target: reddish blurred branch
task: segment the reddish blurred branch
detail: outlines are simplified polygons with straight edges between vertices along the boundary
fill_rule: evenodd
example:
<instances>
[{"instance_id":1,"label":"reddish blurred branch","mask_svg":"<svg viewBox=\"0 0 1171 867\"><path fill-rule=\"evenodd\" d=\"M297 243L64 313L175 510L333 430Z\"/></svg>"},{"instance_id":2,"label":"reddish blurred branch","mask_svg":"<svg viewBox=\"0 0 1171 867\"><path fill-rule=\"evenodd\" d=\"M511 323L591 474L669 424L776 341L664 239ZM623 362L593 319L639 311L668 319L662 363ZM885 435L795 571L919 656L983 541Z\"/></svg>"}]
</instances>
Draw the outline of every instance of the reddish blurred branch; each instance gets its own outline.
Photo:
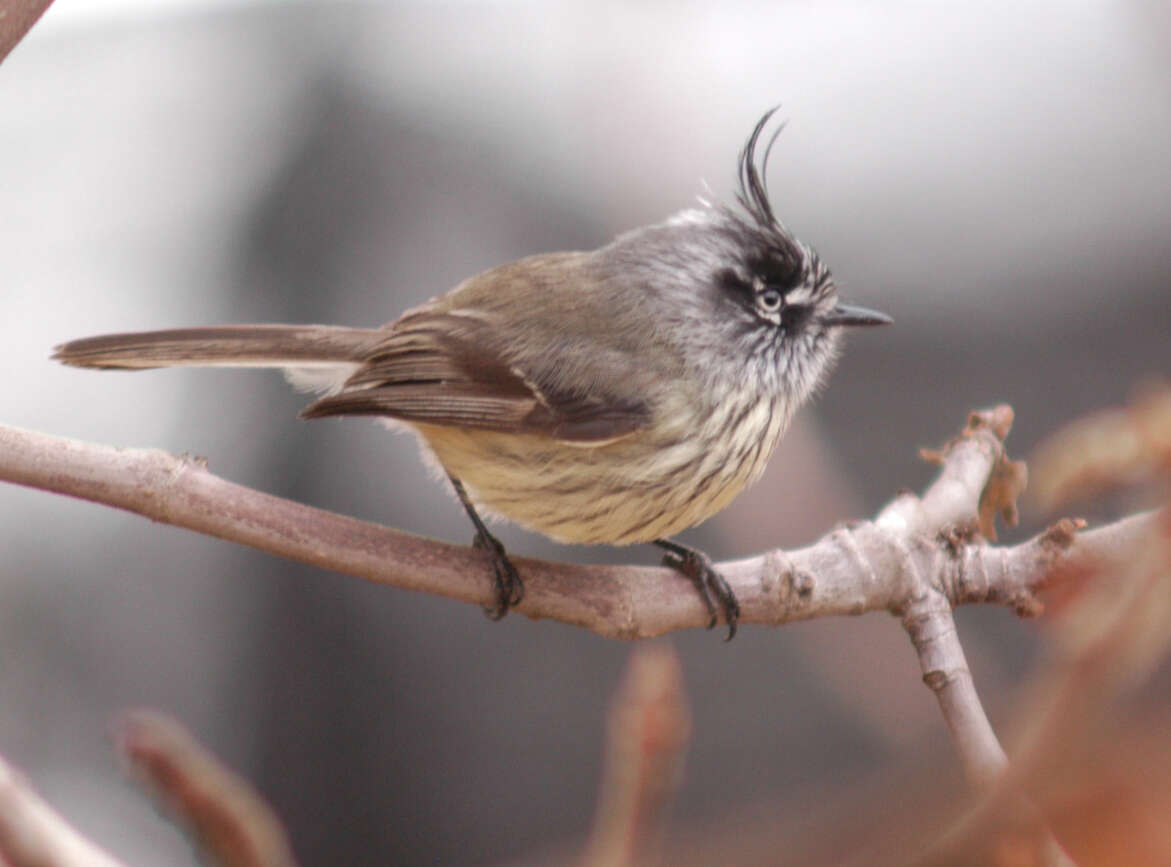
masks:
<instances>
[{"instance_id":1,"label":"reddish blurred branch","mask_svg":"<svg viewBox=\"0 0 1171 867\"><path fill-rule=\"evenodd\" d=\"M133 774L156 796L162 807L187 829L207 859L223 867L296 867L285 830L268 805L248 783L224 766L175 720L159 713L139 710L126 715L118 729L118 745Z\"/></svg>"},{"instance_id":2,"label":"reddish blurred branch","mask_svg":"<svg viewBox=\"0 0 1171 867\"><path fill-rule=\"evenodd\" d=\"M661 862L668 809L682 777L682 756L690 739L691 723L678 658L670 644L637 645L631 655L626 676L611 709L608 722L606 760L593 831L581 867L650 867Z\"/></svg>"},{"instance_id":3,"label":"reddish blurred branch","mask_svg":"<svg viewBox=\"0 0 1171 867\"><path fill-rule=\"evenodd\" d=\"M119 729L119 746L134 776L147 785L171 816L189 831L207 863L228 867L296 867L283 827L266 804L247 783L209 754L178 722L155 712L137 711L127 715ZM0 864L4 867L120 867L120 863L79 834L29 787L21 776L0 759Z\"/></svg>"}]
</instances>

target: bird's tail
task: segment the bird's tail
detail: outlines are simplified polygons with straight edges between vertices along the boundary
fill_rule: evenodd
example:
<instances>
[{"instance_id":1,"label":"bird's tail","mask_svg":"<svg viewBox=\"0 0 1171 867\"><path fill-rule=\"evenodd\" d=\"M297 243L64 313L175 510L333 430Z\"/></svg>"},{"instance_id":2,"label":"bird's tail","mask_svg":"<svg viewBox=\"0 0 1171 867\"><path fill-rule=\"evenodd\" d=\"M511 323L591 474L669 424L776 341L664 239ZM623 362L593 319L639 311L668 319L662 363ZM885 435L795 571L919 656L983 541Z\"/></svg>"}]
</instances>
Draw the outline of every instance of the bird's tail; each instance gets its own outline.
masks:
<instances>
[{"instance_id":1,"label":"bird's tail","mask_svg":"<svg viewBox=\"0 0 1171 867\"><path fill-rule=\"evenodd\" d=\"M71 341L56 347L52 357L65 364L78 367L135 370L175 366L211 366L283 368L294 385L307 389L331 390L357 366L366 351L385 335L383 331L316 325L263 325L219 326L103 335Z\"/></svg>"},{"instance_id":2,"label":"bird's tail","mask_svg":"<svg viewBox=\"0 0 1171 867\"><path fill-rule=\"evenodd\" d=\"M382 331L315 325L231 325L103 335L74 340L55 347L54 359L71 366L111 369L145 369L174 366L218 366L281 367L358 362L364 351L380 338Z\"/></svg>"}]
</instances>

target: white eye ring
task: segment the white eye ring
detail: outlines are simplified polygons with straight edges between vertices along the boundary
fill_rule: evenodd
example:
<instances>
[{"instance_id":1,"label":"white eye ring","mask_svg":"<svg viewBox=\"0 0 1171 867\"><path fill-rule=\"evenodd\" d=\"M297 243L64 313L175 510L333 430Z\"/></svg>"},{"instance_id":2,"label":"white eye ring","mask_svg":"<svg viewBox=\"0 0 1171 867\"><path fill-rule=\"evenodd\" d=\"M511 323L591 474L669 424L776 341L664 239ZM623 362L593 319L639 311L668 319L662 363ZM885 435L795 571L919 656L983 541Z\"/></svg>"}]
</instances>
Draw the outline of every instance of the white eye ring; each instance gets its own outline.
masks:
<instances>
[{"instance_id":1,"label":"white eye ring","mask_svg":"<svg viewBox=\"0 0 1171 867\"><path fill-rule=\"evenodd\" d=\"M782 293L778 290L773 288L769 288L758 294L758 303L762 310L766 312L775 312L780 309L783 303L783 298Z\"/></svg>"}]
</instances>

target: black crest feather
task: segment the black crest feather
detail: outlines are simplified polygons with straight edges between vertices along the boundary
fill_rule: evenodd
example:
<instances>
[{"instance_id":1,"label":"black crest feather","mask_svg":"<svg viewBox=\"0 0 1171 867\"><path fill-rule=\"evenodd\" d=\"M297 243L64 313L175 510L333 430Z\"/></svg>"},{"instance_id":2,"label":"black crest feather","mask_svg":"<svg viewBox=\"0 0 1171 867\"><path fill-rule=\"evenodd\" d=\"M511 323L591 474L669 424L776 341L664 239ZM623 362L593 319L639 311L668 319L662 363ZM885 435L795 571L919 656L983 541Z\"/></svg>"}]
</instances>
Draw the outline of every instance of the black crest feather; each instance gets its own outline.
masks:
<instances>
[{"instance_id":1,"label":"black crest feather","mask_svg":"<svg viewBox=\"0 0 1171 867\"><path fill-rule=\"evenodd\" d=\"M773 147L785 124L781 123L769 138L758 166L757 149L762 132L781 106L775 106L767 111L756 124L739 155L739 187L736 197L738 202L761 228L775 229L780 227L769 198L766 183L768 161Z\"/></svg>"}]
</instances>

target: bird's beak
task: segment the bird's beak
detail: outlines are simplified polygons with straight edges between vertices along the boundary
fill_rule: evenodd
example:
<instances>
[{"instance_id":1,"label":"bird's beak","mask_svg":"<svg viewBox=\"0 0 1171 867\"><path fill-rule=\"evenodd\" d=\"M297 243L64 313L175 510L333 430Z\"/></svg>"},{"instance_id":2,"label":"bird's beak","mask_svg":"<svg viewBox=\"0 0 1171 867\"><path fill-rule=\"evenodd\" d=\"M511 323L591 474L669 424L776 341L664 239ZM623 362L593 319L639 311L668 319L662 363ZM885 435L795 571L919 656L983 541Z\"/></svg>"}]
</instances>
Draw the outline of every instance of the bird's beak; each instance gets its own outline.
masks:
<instances>
[{"instance_id":1,"label":"bird's beak","mask_svg":"<svg viewBox=\"0 0 1171 867\"><path fill-rule=\"evenodd\" d=\"M894 320L886 314L860 307L843 305L839 304L823 321L827 324L833 326L871 326L892 324Z\"/></svg>"}]
</instances>

